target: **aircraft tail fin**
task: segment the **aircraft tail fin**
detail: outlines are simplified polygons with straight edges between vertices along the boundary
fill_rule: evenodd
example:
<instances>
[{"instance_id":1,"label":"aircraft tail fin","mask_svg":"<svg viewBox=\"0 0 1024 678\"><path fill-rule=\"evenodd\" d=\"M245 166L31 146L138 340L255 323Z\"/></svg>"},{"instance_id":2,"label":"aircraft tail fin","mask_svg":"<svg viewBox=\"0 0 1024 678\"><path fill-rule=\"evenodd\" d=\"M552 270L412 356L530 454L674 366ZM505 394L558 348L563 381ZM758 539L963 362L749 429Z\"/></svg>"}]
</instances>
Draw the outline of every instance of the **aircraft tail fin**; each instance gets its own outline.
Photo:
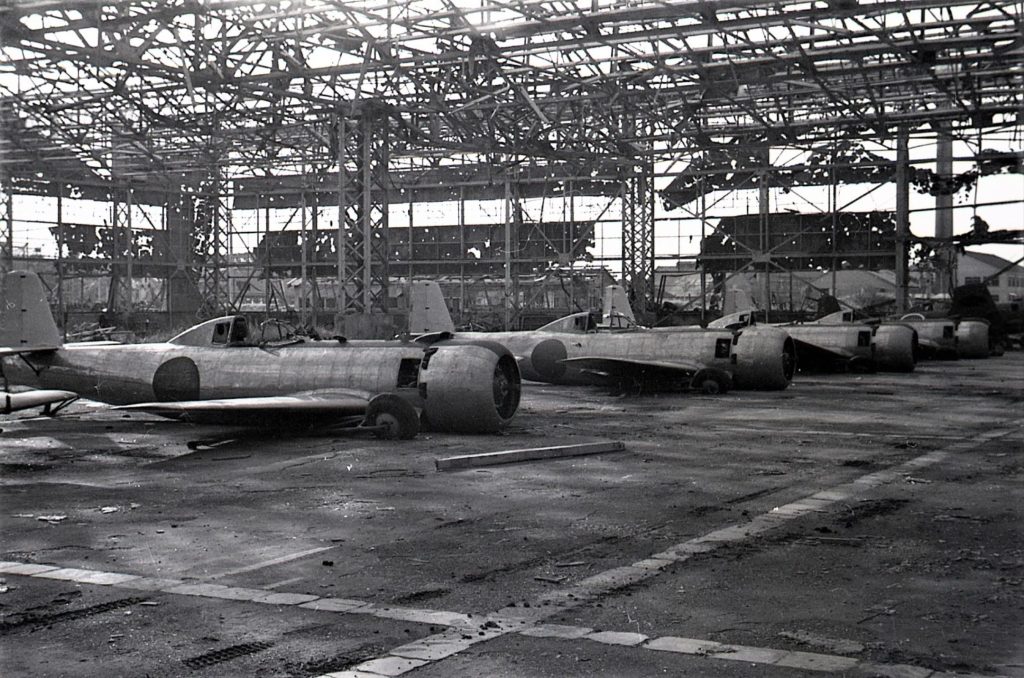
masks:
<instances>
[{"instance_id":1,"label":"aircraft tail fin","mask_svg":"<svg viewBox=\"0 0 1024 678\"><path fill-rule=\"evenodd\" d=\"M0 351L8 353L25 353L40 350L51 350L59 348L62 344L61 334L55 322L48 303L46 291L38 275L30 271L9 271L4 278L3 295L4 302L0 314Z\"/></svg>"},{"instance_id":2,"label":"aircraft tail fin","mask_svg":"<svg viewBox=\"0 0 1024 678\"><path fill-rule=\"evenodd\" d=\"M413 335L441 332L454 332L455 328L439 285L434 281L411 281L409 288L409 333Z\"/></svg>"},{"instance_id":3,"label":"aircraft tail fin","mask_svg":"<svg viewBox=\"0 0 1024 678\"><path fill-rule=\"evenodd\" d=\"M602 313L603 319L607 320L616 315L626 317L635 324L636 319L624 288L620 285L609 285L604 288Z\"/></svg>"},{"instance_id":4,"label":"aircraft tail fin","mask_svg":"<svg viewBox=\"0 0 1024 678\"><path fill-rule=\"evenodd\" d=\"M726 290L724 295L723 312L726 316L736 313L755 309L756 305L749 291L739 287Z\"/></svg>"}]
</instances>

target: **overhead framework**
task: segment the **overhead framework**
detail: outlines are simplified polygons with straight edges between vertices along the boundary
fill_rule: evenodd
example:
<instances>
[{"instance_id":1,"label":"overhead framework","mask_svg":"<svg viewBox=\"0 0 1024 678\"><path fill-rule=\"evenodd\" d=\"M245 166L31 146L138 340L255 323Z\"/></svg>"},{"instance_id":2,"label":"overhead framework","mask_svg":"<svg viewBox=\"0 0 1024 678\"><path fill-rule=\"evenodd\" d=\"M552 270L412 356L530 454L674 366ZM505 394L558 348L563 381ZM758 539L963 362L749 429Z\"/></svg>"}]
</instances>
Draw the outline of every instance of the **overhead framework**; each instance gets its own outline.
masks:
<instances>
[{"instance_id":1,"label":"overhead framework","mask_svg":"<svg viewBox=\"0 0 1024 678\"><path fill-rule=\"evenodd\" d=\"M387 271L383 196L388 173L484 163L500 174L523 164L550 168L558 180L581 183L609 173L622 185L624 272L635 296L651 297L654 248L651 167L733 148L812 147L858 139L895 139L899 132L974 137L978 130L1008 131L1020 139L1024 92L1022 14L1020 0L832 0L811 2L684 0L296 0L289 2L237 0L13 0L0 9L0 152L0 176L5 177L0 215L0 250L11 259L11 192L28 191L54 195L64 182L120 203L126 189L140 193L182 186L181 177L203 174L210 203L221 204L230 182L243 178L334 173L345 185L336 190L348 233L338 251L338 279L357 283L358 294L342 306L366 312ZM207 231L192 252L203 294L226 300L219 278L223 263L224 209L214 209L194 225Z\"/></svg>"}]
</instances>

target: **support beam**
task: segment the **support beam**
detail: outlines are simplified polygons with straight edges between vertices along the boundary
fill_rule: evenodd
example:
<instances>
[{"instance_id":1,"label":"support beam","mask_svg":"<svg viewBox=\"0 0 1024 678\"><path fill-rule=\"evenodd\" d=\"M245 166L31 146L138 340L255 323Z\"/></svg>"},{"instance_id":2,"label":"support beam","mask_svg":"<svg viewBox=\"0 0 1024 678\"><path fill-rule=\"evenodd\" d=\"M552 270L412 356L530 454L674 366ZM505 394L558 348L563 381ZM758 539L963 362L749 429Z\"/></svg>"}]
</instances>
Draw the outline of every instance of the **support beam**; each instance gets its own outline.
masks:
<instances>
[{"instance_id":1,"label":"support beam","mask_svg":"<svg viewBox=\"0 0 1024 678\"><path fill-rule=\"evenodd\" d=\"M202 304L199 310L199 317L214 317L231 311L231 305L227 274L228 254L227 239L231 222L230 197L227 193L227 184L222 181L219 167L215 165L203 185L201 203L196 210L194 239L198 245L192 253L197 257L200 276L200 290L202 294Z\"/></svg>"},{"instance_id":2,"label":"support beam","mask_svg":"<svg viewBox=\"0 0 1024 678\"><path fill-rule=\"evenodd\" d=\"M305 181L303 181L300 197L299 209L300 213L300 291L298 300L299 308L299 323L301 327L309 327L309 290L308 259L309 255L308 208L306 197ZM302 178L305 179L305 171Z\"/></svg>"},{"instance_id":3,"label":"support beam","mask_svg":"<svg viewBox=\"0 0 1024 678\"><path fill-rule=\"evenodd\" d=\"M766 152L763 161L765 169L758 173L758 208L759 242L757 256L759 262L756 267L762 306L765 312L765 321L769 322L771 308L770 263L771 252L770 227L770 194L769 190L770 176L768 152Z\"/></svg>"},{"instance_id":4,"label":"support beam","mask_svg":"<svg viewBox=\"0 0 1024 678\"><path fill-rule=\"evenodd\" d=\"M347 288L348 274L347 262L348 224L347 216L349 199L348 173L345 167L347 158L345 141L348 136L347 121L344 116L336 116L334 123L335 134L337 139L335 151L335 160L338 168L337 179L337 215L336 219L337 229L335 238L336 260L336 280L335 328L339 331L344 325L344 315L349 306L349 300Z\"/></svg>"},{"instance_id":5,"label":"support beam","mask_svg":"<svg viewBox=\"0 0 1024 678\"><path fill-rule=\"evenodd\" d=\"M700 196L700 243L701 255L698 261L700 273L700 288L701 292L700 323L700 327L706 327L709 321L708 314L707 276L706 267L703 256L703 252L706 240L708 227L707 218L707 214L706 191L704 187L705 178L701 177L700 181L701 185Z\"/></svg>"},{"instance_id":6,"label":"support beam","mask_svg":"<svg viewBox=\"0 0 1024 678\"><path fill-rule=\"evenodd\" d=\"M624 180L622 187L622 273L623 283L635 312L643 314L654 304L654 207L653 164L645 163L634 167Z\"/></svg>"},{"instance_id":7,"label":"support beam","mask_svg":"<svg viewBox=\"0 0 1024 678\"><path fill-rule=\"evenodd\" d=\"M122 186L113 191L113 202L111 206L111 230L110 275L107 304L107 312L113 316L130 314L133 309L132 293L133 277L134 234L132 226L132 191L130 187Z\"/></svg>"},{"instance_id":8,"label":"support beam","mask_svg":"<svg viewBox=\"0 0 1024 678\"><path fill-rule=\"evenodd\" d=\"M935 198L935 237L947 242L953 237L953 193L941 190ZM936 171L941 181L953 175L953 156L952 139L946 125L938 127L936 155ZM940 294L951 295L956 282L956 255L952 246L943 246L940 256L941 264L940 268L942 276L939 287Z\"/></svg>"},{"instance_id":9,"label":"support beam","mask_svg":"<svg viewBox=\"0 0 1024 678\"><path fill-rule=\"evenodd\" d=\"M13 193L8 174L0 174L0 273L12 270L14 266L13 219Z\"/></svg>"},{"instance_id":10,"label":"support beam","mask_svg":"<svg viewBox=\"0 0 1024 678\"><path fill-rule=\"evenodd\" d=\"M169 262L165 282L167 311L170 324L187 323L199 316L202 303L201 291L195 269L194 254L198 216L201 210L197 206L194 194L180 189L166 193L164 207L164 226Z\"/></svg>"},{"instance_id":11,"label":"support beam","mask_svg":"<svg viewBox=\"0 0 1024 678\"><path fill-rule=\"evenodd\" d=\"M896 311L900 316L908 310L908 254L909 220L909 147L908 130L904 125L898 130L896 168L896 237L895 246L896 300Z\"/></svg>"},{"instance_id":12,"label":"support beam","mask_svg":"<svg viewBox=\"0 0 1024 678\"><path fill-rule=\"evenodd\" d=\"M504 263L504 311L503 330L508 332L512 329L511 324L513 300L512 282L513 276L512 265L512 240L511 236L512 224L512 193L510 176L506 170L504 181L505 196L504 201L504 245L503 249Z\"/></svg>"},{"instance_id":13,"label":"support beam","mask_svg":"<svg viewBox=\"0 0 1024 678\"><path fill-rule=\"evenodd\" d=\"M11 140L7 132L12 116L8 106L0 105L0 273L4 273L13 268L13 255L14 251L13 234L13 181L8 169L8 159L6 150Z\"/></svg>"},{"instance_id":14,"label":"support beam","mask_svg":"<svg viewBox=\"0 0 1024 678\"><path fill-rule=\"evenodd\" d=\"M338 260L339 304L338 311L340 315L383 313L388 312L388 220L387 199L384 183L387 174L388 150L387 118L368 107L357 118L343 117L337 122L340 168L338 181L339 219L342 229L339 235Z\"/></svg>"}]
</instances>

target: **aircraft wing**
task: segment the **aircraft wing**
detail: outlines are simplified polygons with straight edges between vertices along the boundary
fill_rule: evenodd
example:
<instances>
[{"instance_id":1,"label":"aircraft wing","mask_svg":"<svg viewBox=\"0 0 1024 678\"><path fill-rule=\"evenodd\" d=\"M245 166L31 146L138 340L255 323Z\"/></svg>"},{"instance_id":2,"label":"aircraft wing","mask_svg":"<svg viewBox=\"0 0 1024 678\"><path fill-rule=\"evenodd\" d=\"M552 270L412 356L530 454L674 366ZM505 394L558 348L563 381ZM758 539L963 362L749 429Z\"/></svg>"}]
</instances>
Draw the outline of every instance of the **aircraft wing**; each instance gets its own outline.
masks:
<instances>
[{"instance_id":1,"label":"aircraft wing","mask_svg":"<svg viewBox=\"0 0 1024 678\"><path fill-rule=\"evenodd\" d=\"M271 427L293 424L340 423L342 418L353 417L361 420L369 405L370 397L354 394L311 394L229 398L221 399L142 403L120 406L113 409L141 411L165 417L198 423L216 423Z\"/></svg>"},{"instance_id":2,"label":"aircraft wing","mask_svg":"<svg viewBox=\"0 0 1024 678\"><path fill-rule=\"evenodd\" d=\"M562 359L562 363L593 374L608 377L635 377L641 374L651 377L661 376L669 378L683 376L692 376L705 367L702 364L690 361L673 361L612 357L590 356Z\"/></svg>"},{"instance_id":3,"label":"aircraft wing","mask_svg":"<svg viewBox=\"0 0 1024 678\"><path fill-rule=\"evenodd\" d=\"M410 403L399 396L391 393L370 394L357 391L322 391L286 395L166 402L150 402L121 406L113 409L142 411L174 419L203 424L223 424L262 428L314 428L331 429L345 427L367 428L380 437L406 439L414 437L420 430L420 413Z\"/></svg>"}]
</instances>

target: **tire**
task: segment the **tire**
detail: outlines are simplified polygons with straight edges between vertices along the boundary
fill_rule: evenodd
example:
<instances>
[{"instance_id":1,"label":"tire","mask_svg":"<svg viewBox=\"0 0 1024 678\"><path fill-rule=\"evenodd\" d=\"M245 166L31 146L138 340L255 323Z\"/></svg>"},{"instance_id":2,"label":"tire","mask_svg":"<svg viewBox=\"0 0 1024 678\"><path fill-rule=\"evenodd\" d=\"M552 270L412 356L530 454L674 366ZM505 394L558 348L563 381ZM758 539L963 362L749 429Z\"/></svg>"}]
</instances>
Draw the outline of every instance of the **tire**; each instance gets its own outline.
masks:
<instances>
[{"instance_id":1,"label":"tire","mask_svg":"<svg viewBox=\"0 0 1024 678\"><path fill-rule=\"evenodd\" d=\"M732 385L732 378L728 373L722 370L711 368L707 368L698 372L694 377L691 384L694 389L699 389L703 395L718 395L727 393L730 389Z\"/></svg>"},{"instance_id":2,"label":"tire","mask_svg":"<svg viewBox=\"0 0 1024 678\"><path fill-rule=\"evenodd\" d=\"M402 398L396 395L387 393L374 396L369 402L363 424L363 426L383 427L373 432L376 437L389 440L407 440L416 436L420 429L420 423L419 414L413 406Z\"/></svg>"}]
</instances>

